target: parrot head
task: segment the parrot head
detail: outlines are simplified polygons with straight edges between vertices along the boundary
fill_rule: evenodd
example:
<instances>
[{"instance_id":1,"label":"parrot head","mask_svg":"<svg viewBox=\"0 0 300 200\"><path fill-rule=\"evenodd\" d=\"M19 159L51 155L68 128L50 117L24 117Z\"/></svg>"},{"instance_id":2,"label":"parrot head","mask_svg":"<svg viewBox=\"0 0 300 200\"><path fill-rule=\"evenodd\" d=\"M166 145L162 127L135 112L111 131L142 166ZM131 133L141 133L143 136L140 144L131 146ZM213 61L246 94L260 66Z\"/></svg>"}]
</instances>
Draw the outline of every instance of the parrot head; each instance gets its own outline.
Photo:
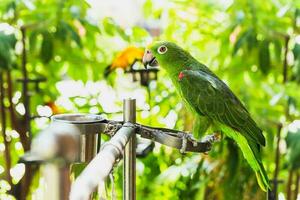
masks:
<instances>
[{"instance_id":1,"label":"parrot head","mask_svg":"<svg viewBox=\"0 0 300 200\"><path fill-rule=\"evenodd\" d=\"M165 41L158 41L149 45L146 49L143 58L143 62L145 67L152 66L159 66L163 68L169 72L175 72L183 70L184 66L188 59L192 58L190 54L180 47L174 43Z\"/></svg>"}]
</instances>

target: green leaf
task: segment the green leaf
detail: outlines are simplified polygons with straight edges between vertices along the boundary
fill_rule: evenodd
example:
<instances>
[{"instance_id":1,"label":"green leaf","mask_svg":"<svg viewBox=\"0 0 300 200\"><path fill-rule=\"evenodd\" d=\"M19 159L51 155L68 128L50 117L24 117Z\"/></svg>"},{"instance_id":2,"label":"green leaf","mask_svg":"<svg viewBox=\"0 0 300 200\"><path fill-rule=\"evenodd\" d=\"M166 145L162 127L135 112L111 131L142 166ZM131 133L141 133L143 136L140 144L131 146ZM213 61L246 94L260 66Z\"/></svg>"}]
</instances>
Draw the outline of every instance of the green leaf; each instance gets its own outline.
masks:
<instances>
[{"instance_id":1,"label":"green leaf","mask_svg":"<svg viewBox=\"0 0 300 200\"><path fill-rule=\"evenodd\" d=\"M235 55L240 48L242 48L243 45L246 44L249 38L249 36L251 33L251 29L248 30L242 33L238 39L237 40L235 44L234 43L233 55Z\"/></svg>"},{"instance_id":2,"label":"green leaf","mask_svg":"<svg viewBox=\"0 0 300 200\"><path fill-rule=\"evenodd\" d=\"M8 46L7 43L0 42L0 69L4 69L5 70L9 69L10 63L11 63L11 59L10 56L9 51L7 51Z\"/></svg>"},{"instance_id":3,"label":"green leaf","mask_svg":"<svg viewBox=\"0 0 300 200\"><path fill-rule=\"evenodd\" d=\"M299 56L297 60L296 60L294 65L292 69L293 75L293 79L299 83L300 83L300 58Z\"/></svg>"},{"instance_id":4,"label":"green leaf","mask_svg":"<svg viewBox=\"0 0 300 200\"><path fill-rule=\"evenodd\" d=\"M37 47L37 38L40 33L40 32L39 30L35 30L33 31L32 31L29 37L29 49L31 53L35 52Z\"/></svg>"},{"instance_id":5,"label":"green leaf","mask_svg":"<svg viewBox=\"0 0 300 200\"><path fill-rule=\"evenodd\" d=\"M295 60L297 60L297 58L300 58L300 44L296 43L295 44L295 45L292 51L293 51L294 59Z\"/></svg>"},{"instance_id":6,"label":"green leaf","mask_svg":"<svg viewBox=\"0 0 300 200\"><path fill-rule=\"evenodd\" d=\"M297 20L300 16L300 9L298 8L296 8L295 13L295 20Z\"/></svg>"},{"instance_id":7,"label":"green leaf","mask_svg":"<svg viewBox=\"0 0 300 200\"><path fill-rule=\"evenodd\" d=\"M71 168L71 174L75 177L73 178L77 178L81 173L83 171L87 164L83 163L76 163L72 165Z\"/></svg>"},{"instance_id":8,"label":"green leaf","mask_svg":"<svg viewBox=\"0 0 300 200\"><path fill-rule=\"evenodd\" d=\"M275 58L277 61L281 61L281 57L282 47L280 40L275 40L271 42L274 44Z\"/></svg>"},{"instance_id":9,"label":"green leaf","mask_svg":"<svg viewBox=\"0 0 300 200\"><path fill-rule=\"evenodd\" d=\"M16 1L12 1L8 3L5 10L5 13L9 19L10 17L11 19L15 17L16 13L16 7L17 9Z\"/></svg>"},{"instance_id":10,"label":"green leaf","mask_svg":"<svg viewBox=\"0 0 300 200\"><path fill-rule=\"evenodd\" d=\"M63 42L65 42L67 39L68 33L68 29L67 25L68 26L65 22L61 21L60 21L57 26L56 28L55 37L62 41Z\"/></svg>"},{"instance_id":11,"label":"green leaf","mask_svg":"<svg viewBox=\"0 0 300 200\"><path fill-rule=\"evenodd\" d=\"M74 41L77 45L78 47L82 48L81 38L80 37L73 27L71 25L64 21L60 21L57 26L57 31L55 32L55 36L63 42L66 42L68 38L69 38Z\"/></svg>"},{"instance_id":12,"label":"green leaf","mask_svg":"<svg viewBox=\"0 0 300 200\"><path fill-rule=\"evenodd\" d=\"M130 39L134 41L140 42L144 42L147 37L149 37L149 32L148 32L144 29L140 27L136 27L138 26L134 27L133 26L132 31L131 37Z\"/></svg>"},{"instance_id":13,"label":"green leaf","mask_svg":"<svg viewBox=\"0 0 300 200\"><path fill-rule=\"evenodd\" d=\"M288 127L288 132L286 138L286 142L288 150L287 155L287 157L289 161L288 163L289 165L292 169L296 169L300 168L300 144L299 146L300 140L300 120L294 120Z\"/></svg>"},{"instance_id":14,"label":"green leaf","mask_svg":"<svg viewBox=\"0 0 300 200\"><path fill-rule=\"evenodd\" d=\"M117 32L124 40L129 41L129 37L121 27L117 26L116 29Z\"/></svg>"},{"instance_id":15,"label":"green leaf","mask_svg":"<svg viewBox=\"0 0 300 200\"><path fill-rule=\"evenodd\" d=\"M40 57L43 63L46 64L50 62L53 57L54 52L52 51L54 50L53 45L53 38L51 34L49 32L45 31L42 35L43 35L43 39L40 52Z\"/></svg>"},{"instance_id":16,"label":"green leaf","mask_svg":"<svg viewBox=\"0 0 300 200\"><path fill-rule=\"evenodd\" d=\"M288 96L288 109L290 114L295 113L296 110L297 112L297 101L294 97L290 96Z\"/></svg>"},{"instance_id":17,"label":"green leaf","mask_svg":"<svg viewBox=\"0 0 300 200\"><path fill-rule=\"evenodd\" d=\"M116 25L112 19L107 17L108 18L104 18L102 24L103 22L103 26L104 30L108 35L113 36L115 33L115 29Z\"/></svg>"},{"instance_id":18,"label":"green leaf","mask_svg":"<svg viewBox=\"0 0 300 200\"><path fill-rule=\"evenodd\" d=\"M243 32L237 40L234 46L233 53L234 56L240 48L241 48L245 45L247 45L247 50L250 51L255 47L257 46L257 34L254 30L253 28L249 28L247 31Z\"/></svg>"},{"instance_id":19,"label":"green leaf","mask_svg":"<svg viewBox=\"0 0 300 200\"><path fill-rule=\"evenodd\" d=\"M270 54L269 45L269 41L265 40L261 42L260 41L259 50L259 66L261 70L264 74L267 74L269 71L271 67Z\"/></svg>"},{"instance_id":20,"label":"green leaf","mask_svg":"<svg viewBox=\"0 0 300 200\"><path fill-rule=\"evenodd\" d=\"M257 46L257 35L255 31L251 28L251 29L248 30L247 37L247 43L248 51L250 51L255 47Z\"/></svg>"},{"instance_id":21,"label":"green leaf","mask_svg":"<svg viewBox=\"0 0 300 200\"><path fill-rule=\"evenodd\" d=\"M153 8L152 4L153 4L151 0L146 0L143 6L143 11L144 15L146 18L150 16L151 16L152 12L153 12Z\"/></svg>"},{"instance_id":22,"label":"green leaf","mask_svg":"<svg viewBox=\"0 0 300 200\"><path fill-rule=\"evenodd\" d=\"M11 2L7 4L6 11L6 12L10 12L11 11L15 12L16 8L16 2L15 1L11 1Z\"/></svg>"},{"instance_id":23,"label":"green leaf","mask_svg":"<svg viewBox=\"0 0 300 200\"><path fill-rule=\"evenodd\" d=\"M116 24L112 18L106 17L108 18L104 18L102 24L103 22L103 28L106 33L111 36L115 36L117 34L123 38L124 40L128 41L129 39L128 35L126 35L125 31L117 24Z\"/></svg>"},{"instance_id":24,"label":"green leaf","mask_svg":"<svg viewBox=\"0 0 300 200\"><path fill-rule=\"evenodd\" d=\"M5 34L4 32L0 32L0 69L2 69L7 70L12 68L13 61L14 57L14 50L16 42L17 41L15 35L13 34Z\"/></svg>"},{"instance_id":25,"label":"green leaf","mask_svg":"<svg viewBox=\"0 0 300 200\"><path fill-rule=\"evenodd\" d=\"M75 41L78 46L78 47L82 48L82 45L80 37L76 31L70 26L69 25L69 29L71 36L72 40Z\"/></svg>"}]
</instances>

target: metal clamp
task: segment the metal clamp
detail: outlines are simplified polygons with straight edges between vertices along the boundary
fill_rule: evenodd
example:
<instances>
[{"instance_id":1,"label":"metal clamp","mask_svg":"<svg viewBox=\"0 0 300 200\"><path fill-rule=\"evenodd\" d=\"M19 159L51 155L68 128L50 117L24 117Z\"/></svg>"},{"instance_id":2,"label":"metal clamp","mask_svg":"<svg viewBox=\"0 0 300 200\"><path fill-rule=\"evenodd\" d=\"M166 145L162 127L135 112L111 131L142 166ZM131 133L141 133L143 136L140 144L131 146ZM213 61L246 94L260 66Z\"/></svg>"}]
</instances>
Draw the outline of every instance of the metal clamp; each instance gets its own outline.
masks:
<instances>
[{"instance_id":1,"label":"metal clamp","mask_svg":"<svg viewBox=\"0 0 300 200\"><path fill-rule=\"evenodd\" d=\"M107 121L107 122L103 131L103 134L105 134L111 137L114 136L117 131L122 127L122 123L114 121Z\"/></svg>"},{"instance_id":2,"label":"metal clamp","mask_svg":"<svg viewBox=\"0 0 300 200\"><path fill-rule=\"evenodd\" d=\"M201 141L197 141L193 136L192 134L180 131L173 130L171 129L159 128L155 128L142 125L136 124L138 128L138 133L136 133L141 135L141 137L142 137L153 140L160 143L174 148L179 149L181 153L188 152L206 152L210 150L212 146L212 143L217 140L217 136L211 135L205 139Z\"/></svg>"}]
</instances>

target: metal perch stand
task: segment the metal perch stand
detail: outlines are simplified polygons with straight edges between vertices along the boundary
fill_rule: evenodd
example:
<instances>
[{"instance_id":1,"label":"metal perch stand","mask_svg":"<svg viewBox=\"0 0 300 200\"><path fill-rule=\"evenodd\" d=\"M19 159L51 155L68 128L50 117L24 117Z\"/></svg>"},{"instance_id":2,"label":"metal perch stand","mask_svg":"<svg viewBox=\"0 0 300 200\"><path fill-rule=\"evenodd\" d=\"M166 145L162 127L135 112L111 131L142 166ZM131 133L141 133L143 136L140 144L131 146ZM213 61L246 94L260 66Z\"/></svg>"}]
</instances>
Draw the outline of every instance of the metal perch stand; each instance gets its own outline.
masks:
<instances>
[{"instance_id":1,"label":"metal perch stand","mask_svg":"<svg viewBox=\"0 0 300 200\"><path fill-rule=\"evenodd\" d=\"M56 192L60 198L56 199L65 199L66 195L66 191L70 191L69 199L74 200L88 200L97 186L105 181L107 177L111 172L116 162L123 157L124 161L123 172L123 200L136 200L135 170L136 148L138 144L136 144L136 134L144 138L178 149L183 153L188 151L193 152L206 152L210 150L213 142L218 139L213 135L207 137L201 141L196 141L191 134L170 129L150 127L135 123L135 115L136 111L134 99L126 99L123 106L124 117L124 121L113 121L105 119L98 115L72 114L57 115L52 118L54 123L46 130L47 134L40 134L44 137L36 137L40 141L48 141L51 137L56 150L51 156L46 157L41 150L33 150L25 155L23 159L25 161L31 162L35 160L41 163L50 163L55 166L61 173L56 174L64 174L66 178L70 174L66 172L65 167L69 167L69 163L82 162L90 163L76 179L73 183L70 190L70 183L63 178L56 180L61 180L59 186L55 188L60 191ZM65 149L65 143L53 138L57 138L64 133L73 133L72 137L78 140L78 145L74 142L74 148L68 148L70 151L59 151L59 149ZM96 151L100 138L100 134L110 135L111 139L102 145L97 155ZM57 156L64 162L55 162ZM69 126L59 126L67 124ZM38 143L34 141L33 145ZM56 126L61 128L55 129ZM39 148L47 148L41 146Z\"/></svg>"},{"instance_id":2,"label":"metal perch stand","mask_svg":"<svg viewBox=\"0 0 300 200\"><path fill-rule=\"evenodd\" d=\"M134 133L135 128L133 124L129 123L125 123L123 127L120 129L118 131L111 140L104 144L102 149L90 163L75 181L72 185L70 195L70 199L75 200L83 200L88 199L90 195L95 189L100 182L104 182L111 171L116 161L122 156L124 148L127 143Z\"/></svg>"}]
</instances>

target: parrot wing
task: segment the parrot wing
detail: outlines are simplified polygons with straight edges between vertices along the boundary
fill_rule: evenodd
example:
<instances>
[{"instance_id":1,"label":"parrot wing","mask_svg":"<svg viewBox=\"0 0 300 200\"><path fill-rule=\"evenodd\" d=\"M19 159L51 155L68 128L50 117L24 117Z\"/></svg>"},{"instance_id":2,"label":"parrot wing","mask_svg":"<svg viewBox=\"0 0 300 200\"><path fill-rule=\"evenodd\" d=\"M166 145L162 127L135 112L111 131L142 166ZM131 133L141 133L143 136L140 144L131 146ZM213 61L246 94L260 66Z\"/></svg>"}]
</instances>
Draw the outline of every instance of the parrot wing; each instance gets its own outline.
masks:
<instances>
[{"instance_id":1,"label":"parrot wing","mask_svg":"<svg viewBox=\"0 0 300 200\"><path fill-rule=\"evenodd\" d=\"M201 70L184 70L182 72L184 77L180 81L181 90L183 95L191 106L200 114L206 116L215 121L217 121L228 126L234 130L239 132L244 135L247 139L259 144L263 146L265 145L265 139L260 128L256 124L246 109L236 96L233 93L226 84L217 77L211 74L207 74L207 73Z\"/></svg>"}]
</instances>

